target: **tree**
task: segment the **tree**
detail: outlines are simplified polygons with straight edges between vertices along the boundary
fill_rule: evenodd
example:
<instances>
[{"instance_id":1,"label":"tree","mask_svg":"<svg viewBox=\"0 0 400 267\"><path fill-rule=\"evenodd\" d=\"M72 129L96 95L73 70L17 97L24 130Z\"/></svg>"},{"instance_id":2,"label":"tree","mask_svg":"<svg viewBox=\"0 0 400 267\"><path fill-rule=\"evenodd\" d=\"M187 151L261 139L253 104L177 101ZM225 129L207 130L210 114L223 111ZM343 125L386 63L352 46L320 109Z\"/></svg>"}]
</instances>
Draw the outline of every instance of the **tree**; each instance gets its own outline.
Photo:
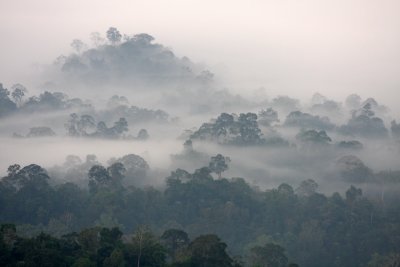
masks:
<instances>
[{"instance_id":1,"label":"tree","mask_svg":"<svg viewBox=\"0 0 400 267\"><path fill-rule=\"evenodd\" d=\"M194 241L189 244L189 251L191 258L191 265L189 266L198 267L204 266L211 267L231 267L233 262L233 261L226 252L227 245L220 240L217 235L204 235L197 237Z\"/></svg>"},{"instance_id":2,"label":"tree","mask_svg":"<svg viewBox=\"0 0 400 267\"><path fill-rule=\"evenodd\" d=\"M149 137L149 135L146 129L142 129L138 132L137 139L140 140L147 140Z\"/></svg>"},{"instance_id":3,"label":"tree","mask_svg":"<svg viewBox=\"0 0 400 267\"><path fill-rule=\"evenodd\" d=\"M100 243L103 245L109 245L114 246L120 242L121 238L123 233L116 227L111 228L113 229L103 228L100 231Z\"/></svg>"},{"instance_id":4,"label":"tree","mask_svg":"<svg viewBox=\"0 0 400 267\"><path fill-rule=\"evenodd\" d=\"M21 167L19 164L12 164L14 165L10 165L7 170L8 174L8 176L15 176L17 174Z\"/></svg>"},{"instance_id":5,"label":"tree","mask_svg":"<svg viewBox=\"0 0 400 267\"><path fill-rule=\"evenodd\" d=\"M8 89L4 88L2 84L0 82L0 117L5 116L17 110L17 107L15 103L10 100L9 95L10 93Z\"/></svg>"},{"instance_id":6,"label":"tree","mask_svg":"<svg viewBox=\"0 0 400 267\"><path fill-rule=\"evenodd\" d=\"M211 158L211 159L209 163L209 169L213 172L217 174L219 178L221 178L221 174L228 169L228 163L231 161L229 157L224 157L223 155L219 154L217 155Z\"/></svg>"},{"instance_id":7,"label":"tree","mask_svg":"<svg viewBox=\"0 0 400 267\"><path fill-rule=\"evenodd\" d=\"M296 135L296 139L300 140L302 142L307 144L324 145L328 145L332 140L327 134L325 131L321 130L322 131L312 130L302 130Z\"/></svg>"},{"instance_id":8,"label":"tree","mask_svg":"<svg viewBox=\"0 0 400 267\"><path fill-rule=\"evenodd\" d=\"M335 125L331 123L328 117L325 117L315 116L308 113L304 113L299 111L294 111L287 115L287 116L284 123L285 126L295 127L308 128L313 128L318 129L329 130L334 129Z\"/></svg>"},{"instance_id":9,"label":"tree","mask_svg":"<svg viewBox=\"0 0 400 267\"><path fill-rule=\"evenodd\" d=\"M121 158L115 159L109 162L109 164L114 164L112 163L118 162L122 163L126 170L124 182L125 185L136 185L136 186L142 182L143 182L147 175L147 173L150 168L147 162L141 157L137 155L133 154L130 154L126 155Z\"/></svg>"},{"instance_id":10,"label":"tree","mask_svg":"<svg viewBox=\"0 0 400 267\"><path fill-rule=\"evenodd\" d=\"M107 105L109 108L114 109L118 108L122 106L127 106L129 105L129 101L128 100L125 96L114 95L108 100Z\"/></svg>"},{"instance_id":11,"label":"tree","mask_svg":"<svg viewBox=\"0 0 400 267\"><path fill-rule=\"evenodd\" d=\"M90 34L90 38L95 47L102 45L105 41L104 39L99 32L93 32Z\"/></svg>"},{"instance_id":12,"label":"tree","mask_svg":"<svg viewBox=\"0 0 400 267\"><path fill-rule=\"evenodd\" d=\"M154 37L146 33L142 33L134 35L134 40L140 42L144 44L150 44L154 39Z\"/></svg>"},{"instance_id":13,"label":"tree","mask_svg":"<svg viewBox=\"0 0 400 267\"><path fill-rule=\"evenodd\" d=\"M278 96L272 100L272 106L280 109L284 109L285 111L289 111L298 110L298 109L300 105L299 100L291 98L287 96Z\"/></svg>"},{"instance_id":14,"label":"tree","mask_svg":"<svg viewBox=\"0 0 400 267\"><path fill-rule=\"evenodd\" d=\"M100 241L101 237L100 234L101 228L99 227L92 227L94 228L85 229L80 232L77 238L78 241L80 246L86 251L93 255L95 255L97 251L100 247Z\"/></svg>"},{"instance_id":15,"label":"tree","mask_svg":"<svg viewBox=\"0 0 400 267\"><path fill-rule=\"evenodd\" d=\"M375 113L372 108L372 102L370 101L363 105L360 109L352 111L352 116L346 125L340 126L340 131L345 134L356 135L360 135L360 136L376 138L381 137L387 137L388 133L388 129L386 128L383 120L375 115Z\"/></svg>"},{"instance_id":16,"label":"tree","mask_svg":"<svg viewBox=\"0 0 400 267\"><path fill-rule=\"evenodd\" d=\"M349 149L359 150L363 149L363 144L360 142L356 140L353 140L349 141L340 141L337 145L338 148Z\"/></svg>"},{"instance_id":17,"label":"tree","mask_svg":"<svg viewBox=\"0 0 400 267\"><path fill-rule=\"evenodd\" d=\"M16 226L13 224L2 224L0 227L0 242L3 241L8 247L12 247L13 245L17 240L16 230Z\"/></svg>"},{"instance_id":18,"label":"tree","mask_svg":"<svg viewBox=\"0 0 400 267\"><path fill-rule=\"evenodd\" d=\"M54 136L56 135L54 131L49 127L42 126L40 127L34 127L30 128L30 130L27 136L28 137L47 137Z\"/></svg>"},{"instance_id":19,"label":"tree","mask_svg":"<svg viewBox=\"0 0 400 267\"><path fill-rule=\"evenodd\" d=\"M71 46L78 54L84 49L86 45L80 40L78 39L74 39L71 44Z\"/></svg>"},{"instance_id":20,"label":"tree","mask_svg":"<svg viewBox=\"0 0 400 267\"><path fill-rule=\"evenodd\" d=\"M302 181L298 188L297 187L296 192L298 195L308 197L314 194L315 194L316 191L318 187L318 184L313 180L311 179L306 180Z\"/></svg>"},{"instance_id":21,"label":"tree","mask_svg":"<svg viewBox=\"0 0 400 267\"><path fill-rule=\"evenodd\" d=\"M122 250L117 248L113 250L109 257L106 258L103 262L103 266L114 267L122 267L126 266L126 265L123 252Z\"/></svg>"},{"instance_id":22,"label":"tree","mask_svg":"<svg viewBox=\"0 0 400 267\"><path fill-rule=\"evenodd\" d=\"M35 164L31 164L27 166L26 166L19 171L17 175L20 183L24 186L28 185L32 185L37 188L39 189L44 188L48 186L48 181L50 178L48 175L46 170L40 166Z\"/></svg>"},{"instance_id":23,"label":"tree","mask_svg":"<svg viewBox=\"0 0 400 267\"><path fill-rule=\"evenodd\" d=\"M78 129L79 116L75 113L71 113L68 121L64 125L67 131L67 134L70 136L75 136L75 137L80 135L80 133Z\"/></svg>"},{"instance_id":24,"label":"tree","mask_svg":"<svg viewBox=\"0 0 400 267\"><path fill-rule=\"evenodd\" d=\"M134 233L132 240L132 243L128 245L128 257L135 261L137 267L144 266L164 266L165 262L165 250L155 239L153 235L150 231L147 226L139 226Z\"/></svg>"},{"instance_id":25,"label":"tree","mask_svg":"<svg viewBox=\"0 0 400 267\"><path fill-rule=\"evenodd\" d=\"M203 168L196 169L194 173L191 175L192 181L212 181L213 179L212 175L211 177L211 172L210 168L206 167L201 167Z\"/></svg>"},{"instance_id":26,"label":"tree","mask_svg":"<svg viewBox=\"0 0 400 267\"><path fill-rule=\"evenodd\" d=\"M25 93L27 93L27 90L23 85L19 84L14 84L11 88L12 91L11 95L15 103L19 106L21 105L23 97L25 96Z\"/></svg>"},{"instance_id":27,"label":"tree","mask_svg":"<svg viewBox=\"0 0 400 267\"><path fill-rule=\"evenodd\" d=\"M107 134L108 127L107 126L105 122L103 121L101 121L97 123L96 130L96 135L102 136L106 136Z\"/></svg>"},{"instance_id":28,"label":"tree","mask_svg":"<svg viewBox=\"0 0 400 267\"><path fill-rule=\"evenodd\" d=\"M77 129L80 135L85 136L89 135L88 134L87 130L93 129L96 127L96 123L94 118L92 116L88 115L82 115L80 118L80 119L77 124Z\"/></svg>"},{"instance_id":29,"label":"tree","mask_svg":"<svg viewBox=\"0 0 400 267\"><path fill-rule=\"evenodd\" d=\"M121 135L124 132L128 131L128 123L126 119L125 118L121 118L116 122L115 122L113 127L112 128L117 135Z\"/></svg>"},{"instance_id":30,"label":"tree","mask_svg":"<svg viewBox=\"0 0 400 267\"><path fill-rule=\"evenodd\" d=\"M358 157L352 155L348 155L340 158L336 161L336 167L338 170L340 175L345 181L355 183L361 183L373 180L374 176L373 171L364 164Z\"/></svg>"},{"instance_id":31,"label":"tree","mask_svg":"<svg viewBox=\"0 0 400 267\"><path fill-rule=\"evenodd\" d=\"M257 115L254 113L242 113L238 116L234 114L221 113L219 117L214 121L216 122L205 123L195 132L191 136L192 139L198 139L205 140L210 139L219 143L224 144L247 145L259 145L264 143L265 139L262 138L262 134L257 122Z\"/></svg>"},{"instance_id":32,"label":"tree","mask_svg":"<svg viewBox=\"0 0 400 267\"><path fill-rule=\"evenodd\" d=\"M112 181L112 179L109 174L108 172L103 166L99 165L94 165L94 166L90 168L88 175L89 179L89 185L90 191L94 193L98 191L99 188L106 188L110 186Z\"/></svg>"},{"instance_id":33,"label":"tree","mask_svg":"<svg viewBox=\"0 0 400 267\"><path fill-rule=\"evenodd\" d=\"M254 113L246 113L248 114L241 113L239 116L237 123L238 125L240 136L236 142L239 144L244 145L255 145L260 144L263 142L261 130L259 129L257 121L257 115Z\"/></svg>"},{"instance_id":34,"label":"tree","mask_svg":"<svg viewBox=\"0 0 400 267\"><path fill-rule=\"evenodd\" d=\"M123 164L119 162L115 162L117 163L114 163L106 169L114 182L119 184L125 176L126 170Z\"/></svg>"},{"instance_id":35,"label":"tree","mask_svg":"<svg viewBox=\"0 0 400 267\"><path fill-rule=\"evenodd\" d=\"M169 187L173 187L175 185L183 183L189 181L191 178L191 174L185 170L179 168L174 171L171 172L171 175L166 178L166 182Z\"/></svg>"},{"instance_id":36,"label":"tree","mask_svg":"<svg viewBox=\"0 0 400 267\"><path fill-rule=\"evenodd\" d=\"M275 122L279 122L278 115L278 114L274 109L270 108L266 109L265 111L265 109L261 110L258 114L258 123L264 126L270 126Z\"/></svg>"},{"instance_id":37,"label":"tree","mask_svg":"<svg viewBox=\"0 0 400 267\"><path fill-rule=\"evenodd\" d=\"M170 229L165 231L161 237L162 242L163 244L166 248L172 259L172 261L175 261L178 252L183 249L186 248L190 241L188 235L185 231L177 229Z\"/></svg>"},{"instance_id":38,"label":"tree","mask_svg":"<svg viewBox=\"0 0 400 267\"><path fill-rule=\"evenodd\" d=\"M122 37L122 36L118 30L114 27L110 27L107 31L106 34L107 38L113 45L120 42Z\"/></svg>"},{"instance_id":39,"label":"tree","mask_svg":"<svg viewBox=\"0 0 400 267\"><path fill-rule=\"evenodd\" d=\"M280 246L272 243L268 243L263 246L257 246L251 249L250 254L250 260L253 266L264 267L286 267L288 263L288 260L284 252L286 250Z\"/></svg>"},{"instance_id":40,"label":"tree","mask_svg":"<svg viewBox=\"0 0 400 267\"><path fill-rule=\"evenodd\" d=\"M352 185L351 186L346 192L346 202L351 205L362 196L362 190L359 188L357 188Z\"/></svg>"}]
</instances>

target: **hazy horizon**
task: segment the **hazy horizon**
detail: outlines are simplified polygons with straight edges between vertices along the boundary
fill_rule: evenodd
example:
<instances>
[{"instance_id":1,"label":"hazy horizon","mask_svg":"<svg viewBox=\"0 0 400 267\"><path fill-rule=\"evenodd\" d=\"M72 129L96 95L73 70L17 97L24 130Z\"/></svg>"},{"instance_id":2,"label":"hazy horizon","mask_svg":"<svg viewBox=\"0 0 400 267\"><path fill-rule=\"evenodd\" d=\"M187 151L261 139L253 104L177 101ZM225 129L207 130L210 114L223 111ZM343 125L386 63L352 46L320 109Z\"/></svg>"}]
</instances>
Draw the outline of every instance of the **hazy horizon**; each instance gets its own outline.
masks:
<instances>
[{"instance_id":1,"label":"hazy horizon","mask_svg":"<svg viewBox=\"0 0 400 267\"><path fill-rule=\"evenodd\" d=\"M206 64L210 70L216 73L222 87L244 95L262 87L269 97L280 94L309 99L314 92L319 92L330 98L339 100L351 93L357 93L364 97L372 96L389 106L395 114L400 114L400 109L396 104L400 82L400 52L398 48L400 41L399 27L400 19L396 12L400 9L400 1L318 1L314 0L290 1L180 1L119 1L111 3L104 1L70 1L66 2L17 0L0 2L1 17L0 32L3 41L0 56L2 60L0 71L3 84L25 83L29 86L38 86L35 69L40 69L42 65L50 64L61 54L67 55L72 51L70 44L75 37L89 43L90 32L103 33L111 26L117 27L121 32L131 34L145 32L154 36L157 42L171 48L178 57L186 56L195 62Z\"/></svg>"}]
</instances>

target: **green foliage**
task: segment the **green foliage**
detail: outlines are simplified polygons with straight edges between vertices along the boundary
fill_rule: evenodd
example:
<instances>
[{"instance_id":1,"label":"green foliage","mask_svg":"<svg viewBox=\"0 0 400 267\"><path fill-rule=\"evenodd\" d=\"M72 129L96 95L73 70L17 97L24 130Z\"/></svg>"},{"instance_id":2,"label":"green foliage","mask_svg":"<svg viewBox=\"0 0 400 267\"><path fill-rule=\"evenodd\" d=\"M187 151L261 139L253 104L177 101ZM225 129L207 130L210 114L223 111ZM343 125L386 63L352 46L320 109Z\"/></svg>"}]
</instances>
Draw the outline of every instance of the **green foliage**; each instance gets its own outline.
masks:
<instances>
[{"instance_id":1,"label":"green foliage","mask_svg":"<svg viewBox=\"0 0 400 267\"><path fill-rule=\"evenodd\" d=\"M300 141L306 144L310 144L325 145L329 144L332 140L327 134L324 130L319 131L315 130L303 130L295 136Z\"/></svg>"},{"instance_id":2,"label":"green foliage","mask_svg":"<svg viewBox=\"0 0 400 267\"><path fill-rule=\"evenodd\" d=\"M165 190L151 188L125 187L115 182L143 163L135 157L126 157L128 168L115 162L107 169L98 165L88 171L91 180L95 185L95 191L69 183L51 187L50 178L45 170L37 165L29 165L22 168L16 164L9 167L7 175L0 180L0 222L15 222L18 233L30 236L35 236L42 231L52 233L55 237L44 234L37 237L23 238L17 237L14 226L5 226L1 228L0 256L1 266L8 266L2 262L12 260L11 267L23 258L30 262L39 262L45 266L53 261L59 262L59 266L137 266L138 262L142 266L196 266L202 261L209 262L209 266L231 266L235 264L230 255L253 256L261 261L267 243L279 244L286 252L284 256L302 266L353 267L366 266L373 254L388 255L397 250L400 239L399 201L376 201L362 194L361 189L351 186L344 197L337 193L330 196L317 193L317 184L312 180L303 181L295 191L291 185L283 183L276 188L265 190L253 188L241 178L227 179L214 179L208 166L198 169L191 173L179 168L168 176ZM158 233L164 233L160 239L147 228L141 228L140 225L148 225ZM116 226L127 234L133 233L133 239L123 236ZM201 239L190 241L189 236L201 236ZM215 233L218 237L204 236L205 233ZM229 246L229 256L224 244L219 237ZM18 246L18 254L14 254L14 246ZM80 234L63 235L74 231ZM96 163L93 157L88 162Z\"/></svg>"},{"instance_id":3,"label":"green foliage","mask_svg":"<svg viewBox=\"0 0 400 267\"><path fill-rule=\"evenodd\" d=\"M262 137L262 133L258 126L257 117L256 113L242 113L238 116L234 114L221 113L219 117L213 122L209 123L205 123L195 132L191 136L192 139L207 140L217 142L221 144L248 145L259 145L264 143L266 141Z\"/></svg>"},{"instance_id":4,"label":"green foliage","mask_svg":"<svg viewBox=\"0 0 400 267\"><path fill-rule=\"evenodd\" d=\"M375 116L375 112L372 109L371 103L366 103L362 108L353 112L351 118L346 125L344 125L339 129L342 133L350 135L358 135L363 137L372 138L385 137L388 135L388 131L385 126L384 121L380 118Z\"/></svg>"},{"instance_id":5,"label":"green foliage","mask_svg":"<svg viewBox=\"0 0 400 267\"><path fill-rule=\"evenodd\" d=\"M185 249L186 249L190 241L187 233L182 230L174 229L170 229L165 231L161 237L161 241L164 246L166 249L168 254L173 261L174 261L178 258L180 253Z\"/></svg>"},{"instance_id":6,"label":"green foliage","mask_svg":"<svg viewBox=\"0 0 400 267\"><path fill-rule=\"evenodd\" d=\"M17 106L16 105L9 97L10 92L5 88L4 88L2 84L0 82L0 117L6 116L16 111L17 110Z\"/></svg>"},{"instance_id":7,"label":"green foliage","mask_svg":"<svg viewBox=\"0 0 400 267\"><path fill-rule=\"evenodd\" d=\"M288 260L284 252L284 248L278 245L270 243L268 243L263 246L257 246L251 249L250 259L252 266L267 267L286 267L288 263Z\"/></svg>"},{"instance_id":8,"label":"green foliage","mask_svg":"<svg viewBox=\"0 0 400 267\"><path fill-rule=\"evenodd\" d=\"M258 122L259 124L267 127L272 126L273 123L275 122L279 122L277 110L276 112L273 108L269 108L265 110L264 109L259 112L258 115Z\"/></svg>"},{"instance_id":9,"label":"green foliage","mask_svg":"<svg viewBox=\"0 0 400 267\"><path fill-rule=\"evenodd\" d=\"M227 170L228 168L228 163L231 161L229 157L224 157L223 155L219 154L217 155L211 158L211 159L209 163L209 169L217 174L220 179L221 177L221 173Z\"/></svg>"},{"instance_id":10,"label":"green foliage","mask_svg":"<svg viewBox=\"0 0 400 267\"><path fill-rule=\"evenodd\" d=\"M329 118L325 117L314 116L310 114L301 112L299 111L293 111L287 116L285 121L283 125L292 127L309 128L313 128L325 130L331 130L334 128L334 124L330 122Z\"/></svg>"},{"instance_id":11,"label":"green foliage","mask_svg":"<svg viewBox=\"0 0 400 267\"><path fill-rule=\"evenodd\" d=\"M228 255L225 250L227 246L225 243L221 242L219 238L215 235L204 235L198 237L190 243L189 248L191 266L196 267L206 266L207 267L228 267L232 266L233 261Z\"/></svg>"}]
</instances>

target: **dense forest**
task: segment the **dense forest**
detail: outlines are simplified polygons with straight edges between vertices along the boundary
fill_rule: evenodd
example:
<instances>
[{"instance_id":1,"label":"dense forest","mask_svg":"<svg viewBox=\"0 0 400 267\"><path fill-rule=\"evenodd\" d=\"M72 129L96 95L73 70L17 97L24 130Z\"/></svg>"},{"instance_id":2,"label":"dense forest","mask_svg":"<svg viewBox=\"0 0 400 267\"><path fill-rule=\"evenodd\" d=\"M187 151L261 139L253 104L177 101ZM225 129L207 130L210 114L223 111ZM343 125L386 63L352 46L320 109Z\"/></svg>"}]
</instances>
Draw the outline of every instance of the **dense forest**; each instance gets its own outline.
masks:
<instances>
[{"instance_id":1,"label":"dense forest","mask_svg":"<svg viewBox=\"0 0 400 267\"><path fill-rule=\"evenodd\" d=\"M374 98L351 94L342 102L315 93L308 102L284 95L269 97L262 94L254 98L236 95L218 85L212 72L187 58L178 56L148 34L123 35L115 27L109 27L105 38L97 33L90 35L94 44L90 46L75 38L71 45L75 52L57 58L44 72L45 78L39 89L29 89L18 83L8 87L0 83L0 232L0 266L89 266L262 267L400 267L400 128L399 117Z\"/></svg>"},{"instance_id":2,"label":"dense forest","mask_svg":"<svg viewBox=\"0 0 400 267\"><path fill-rule=\"evenodd\" d=\"M288 258L302 266L375 266L397 257L400 234L399 200L397 194L384 202L382 198L366 198L360 188L352 186L342 195L335 193L329 196L318 193L318 184L311 179L302 181L297 189L285 183L276 188L265 190L251 187L243 178L213 178L212 172L219 176L228 168L228 160L220 154L211 158L209 165L190 173L182 169L174 170L166 180L166 188L162 190L123 185L123 179L134 179L140 170L140 166L127 170L121 162L114 163L106 168L97 164L90 168L86 177L81 178L87 182L86 188L81 188L73 183L54 184L45 169L34 164L23 167L14 164L8 168L8 175L1 180L1 222L12 222L17 225L2 225L4 254L4 264L15 261L26 261L27 267L35 257L44 262L53 260L62 261L67 266L84 262L101 266L110 266L108 261L115 261L119 264L140 261L143 266L162 266L168 263L172 266L230 266L244 264L248 266L286 266ZM196 257L209 257L200 254L209 249L214 257L206 264ZM143 242L143 257L138 259L138 242ZM38 249L37 253L27 250L31 247ZM224 244L219 237L228 245L226 253ZM196 239L189 243L189 236ZM16 232L25 237L17 237ZM121 231L127 234L124 239ZM268 263L275 260L280 263Z\"/></svg>"}]
</instances>

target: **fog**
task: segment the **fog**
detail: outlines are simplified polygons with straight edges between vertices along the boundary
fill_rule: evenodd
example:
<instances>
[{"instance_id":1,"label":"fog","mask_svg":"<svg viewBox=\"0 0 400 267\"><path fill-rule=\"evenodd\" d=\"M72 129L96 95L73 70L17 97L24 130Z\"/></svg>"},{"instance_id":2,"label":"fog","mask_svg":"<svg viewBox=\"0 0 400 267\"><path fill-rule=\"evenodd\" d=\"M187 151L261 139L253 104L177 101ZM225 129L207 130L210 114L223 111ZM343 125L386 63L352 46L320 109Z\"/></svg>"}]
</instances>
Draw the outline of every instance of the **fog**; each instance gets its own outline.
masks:
<instances>
[{"instance_id":1,"label":"fog","mask_svg":"<svg viewBox=\"0 0 400 267\"><path fill-rule=\"evenodd\" d=\"M335 99L343 98L349 90L364 96L372 96L388 104L399 114L398 106L392 96L398 94L400 53L398 49L400 38L398 32L399 18L397 12L400 7L398 1L390 0L378 1L322 1L313 0L291 1L183 1L118 1L111 3L104 1L68 1L58 2L42 0L35 2L20 0L16 1L1 1L0 6L1 18L0 33L3 41L0 56L2 60L0 71L4 83L31 82L35 87L40 84L31 73L54 60L58 55L68 53L70 43L75 37L89 43L88 36L93 31L103 32L112 25L127 33L146 32L156 37L156 41L172 48L180 56L187 56L196 62L205 62L223 81L225 86L242 94L250 94L252 90L264 87L269 95L288 94L300 98L317 91Z\"/></svg>"},{"instance_id":2,"label":"fog","mask_svg":"<svg viewBox=\"0 0 400 267\"><path fill-rule=\"evenodd\" d=\"M180 0L54 1L2 0L0 7L0 246L4 252L1 261L8 266L20 265L155 266L275 266L346 267L363 266L380 267L399 262L400 218L399 192L400 188L400 49L400 2L393 0L285 0L213 1Z\"/></svg>"},{"instance_id":3,"label":"fog","mask_svg":"<svg viewBox=\"0 0 400 267\"><path fill-rule=\"evenodd\" d=\"M302 180L312 179L318 182L321 192L330 193L337 191L344 192L351 183L363 187L377 183L375 175L382 171L397 171L399 164L400 145L398 132L391 125L392 115L384 105L373 100L354 97L359 102L347 100L336 103L321 95L314 95L308 103L287 97L276 97L271 100L238 102L228 108L215 102L215 110L206 108L195 113L185 112L187 106L183 103L159 103L166 111L131 106L129 98L116 97L69 106L71 99L65 96L58 100L49 93L40 95L35 102L29 100L20 104L18 110L2 119L0 150L1 175L6 175L7 167L16 163L23 166L35 163L48 169L57 183L66 182L68 171L65 161L68 155L77 155L83 163L87 155L96 155L98 163L108 167L112 158L118 159L126 155L133 154L140 156L149 164L150 169L145 180L139 185L165 188L165 178L178 167L191 172L209 165L210 158L218 154L223 154L231 159L228 170L223 173L224 177L243 177L252 185L264 189L278 186L283 183L298 185ZM95 123L104 121L109 129L122 116L126 118L128 128L121 133L101 133L99 128L80 128L83 116L91 116ZM240 118L246 114L256 114L256 125L251 124L244 126L252 117L240 122ZM51 127L53 137L42 131L37 135L31 129L38 127ZM87 185L87 174L83 173L73 181ZM149 136L144 139L139 138L138 131L145 129ZM250 133L235 133L235 127L243 127ZM183 146L188 139L194 143L189 147ZM232 114L222 120L224 110ZM269 113L260 112L268 107L272 108ZM75 124L79 133L71 132ZM72 119L72 113L78 114L76 119ZM221 134L226 130L228 134Z\"/></svg>"},{"instance_id":4,"label":"fog","mask_svg":"<svg viewBox=\"0 0 400 267\"><path fill-rule=\"evenodd\" d=\"M71 1L59 3L43 0L35 3L20 0L0 2L0 34L3 41L0 48L1 83L12 92L12 84L21 83L28 89L20 100L5 100L1 126L0 173L6 174L7 166L14 163L25 164L34 162L48 168L62 165L67 155L76 155L82 158L93 153L104 166L110 158L133 154L143 157L154 171L152 179L162 185L167 174L177 168L185 168L191 171L208 165L210 157L220 153L231 158L230 167L224 175L228 177L244 177L255 186L270 187L285 182L296 183L309 178L316 179L327 192L334 191L337 181L349 183L337 178L338 160L351 154L373 172L398 169L399 131L400 110L397 101L398 96L400 60L398 27L400 20L396 12L400 7L398 1L318 1L314 0L290 1L200 1L118 1L112 4L105 1ZM218 118L223 112L234 115L228 118L230 125L219 126ZM120 36L115 40L107 40L106 31L113 26ZM192 150L186 151L183 145L186 140L194 141ZM242 133L243 128L253 132L251 138ZM77 39L83 41L73 48L70 42ZM245 117L250 112L259 116L253 121L251 116ZM146 130L145 138L138 135L142 129ZM93 39L93 32L98 32L97 39ZM222 135L216 130L229 131Z\"/></svg>"}]
</instances>

